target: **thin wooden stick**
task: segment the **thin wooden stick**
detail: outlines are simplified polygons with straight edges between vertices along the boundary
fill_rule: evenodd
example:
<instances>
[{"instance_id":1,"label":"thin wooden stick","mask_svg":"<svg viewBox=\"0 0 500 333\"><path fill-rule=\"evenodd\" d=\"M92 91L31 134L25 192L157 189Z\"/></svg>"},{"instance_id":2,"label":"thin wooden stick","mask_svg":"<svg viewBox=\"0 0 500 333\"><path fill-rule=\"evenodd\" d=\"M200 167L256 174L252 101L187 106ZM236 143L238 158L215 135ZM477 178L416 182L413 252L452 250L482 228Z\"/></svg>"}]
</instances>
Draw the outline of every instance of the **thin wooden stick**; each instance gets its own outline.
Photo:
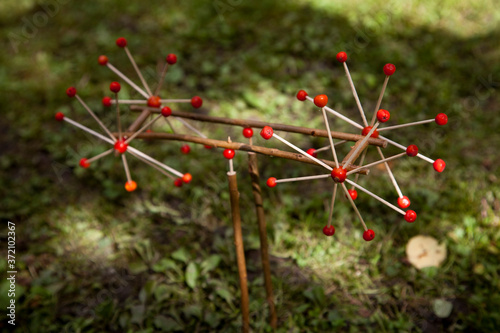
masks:
<instances>
[{"instance_id":1,"label":"thin wooden stick","mask_svg":"<svg viewBox=\"0 0 500 333\"><path fill-rule=\"evenodd\" d=\"M97 160L110 154L114 151L114 148L112 148L95 156L89 159L87 159L87 163L91 163L96 161Z\"/></svg>"},{"instance_id":2,"label":"thin wooden stick","mask_svg":"<svg viewBox=\"0 0 500 333\"><path fill-rule=\"evenodd\" d=\"M247 274L242 233L239 199L239 194L237 184L236 172L228 172L227 174L229 186L230 197L234 235L234 241L236 250L237 262L239 276L241 296L242 327L242 332L248 333L250 328L249 323L249 299L247 283Z\"/></svg>"},{"instance_id":3,"label":"thin wooden stick","mask_svg":"<svg viewBox=\"0 0 500 333\"><path fill-rule=\"evenodd\" d=\"M404 146L396 142L386 138L380 135L379 137L384 140L388 142L388 143L401 149L406 151L407 147ZM435 161L419 153L416 156L432 164L433 163Z\"/></svg>"},{"instance_id":4,"label":"thin wooden stick","mask_svg":"<svg viewBox=\"0 0 500 333\"><path fill-rule=\"evenodd\" d=\"M196 113L176 111L172 110L172 115L178 117L200 121L214 123L245 127L262 128L266 126L271 126L276 131L283 131L293 133L297 133L309 135L317 137L329 137L329 133L325 130L294 126L260 121L217 117ZM335 139L353 141L357 141L362 140L366 136L339 132L331 131L331 136ZM387 143L377 138L373 138L369 137L368 141L370 145L380 146L384 148L387 146ZM131 106L131 110L135 111L140 110L148 110L155 113L161 113L160 108L155 108L135 106ZM328 111L327 107L324 109Z\"/></svg>"},{"instance_id":5,"label":"thin wooden stick","mask_svg":"<svg viewBox=\"0 0 500 333\"><path fill-rule=\"evenodd\" d=\"M132 180L130 172L127 161L126 156L125 154L121 154L122 159L126 175L128 183L129 182L133 181Z\"/></svg>"},{"instance_id":6,"label":"thin wooden stick","mask_svg":"<svg viewBox=\"0 0 500 333\"><path fill-rule=\"evenodd\" d=\"M178 118L174 118L176 119L180 122L186 127L197 134L201 137L203 138L207 138L207 136L202 133L197 129L193 126L181 118L180 117Z\"/></svg>"},{"instance_id":7,"label":"thin wooden stick","mask_svg":"<svg viewBox=\"0 0 500 333\"><path fill-rule=\"evenodd\" d=\"M359 145L353 149L352 154L349 158L344 164L344 166L351 164L354 160L356 158L359 156L358 152L365 148L365 144L368 140L372 133L375 131L379 124L379 122L377 122L363 139Z\"/></svg>"},{"instance_id":8,"label":"thin wooden stick","mask_svg":"<svg viewBox=\"0 0 500 333\"><path fill-rule=\"evenodd\" d=\"M393 209L397 212L403 215L407 214L404 211L397 207L391 204L385 200L376 195L363 187L353 182L348 179L345 181L352 185L369 195L381 202L389 207Z\"/></svg>"},{"instance_id":9,"label":"thin wooden stick","mask_svg":"<svg viewBox=\"0 0 500 333\"><path fill-rule=\"evenodd\" d=\"M335 183L334 185L331 202L330 206L330 210L329 217L327 225L328 227L332 225L331 224L333 213L334 205L336 196L337 186L339 184Z\"/></svg>"},{"instance_id":10,"label":"thin wooden stick","mask_svg":"<svg viewBox=\"0 0 500 333\"><path fill-rule=\"evenodd\" d=\"M145 107L143 107L141 108L142 112L129 127L128 130L129 132L133 132L137 131L137 129L141 127L141 126L147 119L150 116L151 112ZM157 112L160 113L161 113L161 111Z\"/></svg>"},{"instance_id":11,"label":"thin wooden stick","mask_svg":"<svg viewBox=\"0 0 500 333\"><path fill-rule=\"evenodd\" d=\"M122 138L122 130L120 114L120 110L118 100L118 93L115 93L116 108L117 116L117 124L119 136L119 140L123 139Z\"/></svg>"},{"instance_id":12,"label":"thin wooden stick","mask_svg":"<svg viewBox=\"0 0 500 333\"><path fill-rule=\"evenodd\" d=\"M362 129L363 129L363 126L362 126L356 122L347 117L332 109L326 106L325 105L325 110L336 116L341 119L357 128ZM314 103L314 99L308 96L306 96L306 99L313 103Z\"/></svg>"},{"instance_id":13,"label":"thin wooden stick","mask_svg":"<svg viewBox=\"0 0 500 333\"><path fill-rule=\"evenodd\" d=\"M282 179L278 179L277 178L276 183L284 183L289 182L304 181L311 180L322 179L326 178L331 177L331 176L330 172L329 174L317 175L312 176L298 177Z\"/></svg>"},{"instance_id":14,"label":"thin wooden stick","mask_svg":"<svg viewBox=\"0 0 500 333\"><path fill-rule=\"evenodd\" d=\"M386 77L383 84L377 103L375 107L374 113L371 121L370 126L374 126L373 125L378 117L376 116L379 109L389 80L390 76L386 75Z\"/></svg>"},{"instance_id":15,"label":"thin wooden stick","mask_svg":"<svg viewBox=\"0 0 500 333\"><path fill-rule=\"evenodd\" d=\"M139 104L147 104L147 100L138 100L124 99L120 99L117 101L121 104L134 104L132 105ZM111 102L112 104L117 103L113 100L111 100Z\"/></svg>"},{"instance_id":16,"label":"thin wooden stick","mask_svg":"<svg viewBox=\"0 0 500 333\"><path fill-rule=\"evenodd\" d=\"M361 215L347 189L344 183L341 183L341 184L346 196L350 202L354 210L361 222L365 231L368 230L368 229ZM345 180L351 183L348 179Z\"/></svg>"},{"instance_id":17,"label":"thin wooden stick","mask_svg":"<svg viewBox=\"0 0 500 333\"><path fill-rule=\"evenodd\" d=\"M323 151L328 150L330 149L330 145L328 145L317 149L315 149L315 152L319 152ZM347 142L349 141L346 140L341 140L334 144L334 146L338 146Z\"/></svg>"},{"instance_id":18,"label":"thin wooden stick","mask_svg":"<svg viewBox=\"0 0 500 333\"><path fill-rule=\"evenodd\" d=\"M105 65L126 82L133 88L147 99L150 97L146 92L139 87L126 76L110 63L109 62Z\"/></svg>"},{"instance_id":19,"label":"thin wooden stick","mask_svg":"<svg viewBox=\"0 0 500 333\"><path fill-rule=\"evenodd\" d=\"M385 161L385 166L392 183L395 188L397 192L399 197L402 198L403 196L402 192L395 178L389 165ZM381 149L378 149L379 156L383 159L385 158L385 157Z\"/></svg>"},{"instance_id":20,"label":"thin wooden stick","mask_svg":"<svg viewBox=\"0 0 500 333\"><path fill-rule=\"evenodd\" d=\"M142 133L137 136L137 138L150 139L159 139L177 141L189 142L216 147L253 152L265 155L279 157L301 162L311 164L317 165L316 159L312 160L305 155L284 151L277 149L258 146L235 142L228 143L227 141L209 139L181 134L161 133L153 132L155 133ZM334 161L322 160L320 161L332 167L336 167ZM344 168L349 171L356 169L357 165L351 165ZM364 175L369 174L368 170L360 170L360 173ZM134 135L133 132L122 133L128 136ZM118 133L114 133L115 137Z\"/></svg>"},{"instance_id":21,"label":"thin wooden stick","mask_svg":"<svg viewBox=\"0 0 500 333\"><path fill-rule=\"evenodd\" d=\"M311 155L308 154L301 149L291 143L278 135L275 133L273 133L273 137L297 151L306 157L314 161L328 170L331 171L334 169L328 165L320 160L315 158ZM334 164L337 166L338 162Z\"/></svg>"},{"instance_id":22,"label":"thin wooden stick","mask_svg":"<svg viewBox=\"0 0 500 333\"><path fill-rule=\"evenodd\" d=\"M256 210L259 231L261 255L262 267L266 293L266 299L269 305L270 319L270 326L275 329L277 326L277 315L275 307L272 284L267 235L266 221L260 184L260 177L258 169L257 155L252 152L248 154L248 162L249 172L252 182L252 188Z\"/></svg>"},{"instance_id":23,"label":"thin wooden stick","mask_svg":"<svg viewBox=\"0 0 500 333\"><path fill-rule=\"evenodd\" d=\"M149 165L164 175L175 181L177 178L168 173L164 170L156 165L145 159L144 159L138 155L129 151L130 154L143 162Z\"/></svg>"},{"instance_id":24,"label":"thin wooden stick","mask_svg":"<svg viewBox=\"0 0 500 333\"><path fill-rule=\"evenodd\" d=\"M102 140L111 144L112 146L116 142L116 138L112 135L113 141L108 138L99 133L98 133L91 129L69 118L65 116L63 119L66 123L67 122L72 125L79 128L88 133Z\"/></svg>"},{"instance_id":25,"label":"thin wooden stick","mask_svg":"<svg viewBox=\"0 0 500 333\"><path fill-rule=\"evenodd\" d=\"M428 123L435 122L435 119L427 119L429 120L425 120L414 122L403 124L397 125L381 128L378 129L379 132L396 129L401 128L403 128L417 125L424 124Z\"/></svg>"},{"instance_id":26,"label":"thin wooden stick","mask_svg":"<svg viewBox=\"0 0 500 333\"><path fill-rule=\"evenodd\" d=\"M165 76L168 69L168 63L165 63L162 70L159 82L157 87L155 91L155 95L157 96L158 95L160 90L161 90L162 84L163 86Z\"/></svg>"},{"instance_id":27,"label":"thin wooden stick","mask_svg":"<svg viewBox=\"0 0 500 333\"><path fill-rule=\"evenodd\" d=\"M346 62L343 62L343 64L351 89L357 105L365 127L368 126L367 120L363 109L361 104L357 93L350 74L348 67Z\"/></svg>"},{"instance_id":28,"label":"thin wooden stick","mask_svg":"<svg viewBox=\"0 0 500 333\"><path fill-rule=\"evenodd\" d=\"M139 77L144 87L150 96L152 96L152 93L148 85L138 67L128 48L128 47L125 46L124 49L135 70Z\"/></svg>"},{"instance_id":29,"label":"thin wooden stick","mask_svg":"<svg viewBox=\"0 0 500 333\"><path fill-rule=\"evenodd\" d=\"M185 175L176 170L160 162L153 158L130 146L126 150L137 155L153 163L167 171L181 178Z\"/></svg>"},{"instance_id":30,"label":"thin wooden stick","mask_svg":"<svg viewBox=\"0 0 500 333\"><path fill-rule=\"evenodd\" d=\"M153 124L160 118L163 117L161 114L151 120L140 129L137 131L124 142L128 144L131 142L131 141Z\"/></svg>"},{"instance_id":31,"label":"thin wooden stick","mask_svg":"<svg viewBox=\"0 0 500 333\"><path fill-rule=\"evenodd\" d=\"M365 149L362 154L359 162L358 165L361 166L363 165L367 152L367 149ZM359 173L356 173L354 180L354 182L357 182L359 178ZM354 189L354 187L351 187L351 189Z\"/></svg>"},{"instance_id":32,"label":"thin wooden stick","mask_svg":"<svg viewBox=\"0 0 500 333\"><path fill-rule=\"evenodd\" d=\"M332 139L331 135L328 135L328 140L329 138L330 145L335 163L337 169L339 166L339 164L335 149L335 146ZM321 110L322 110L322 113L326 128L328 133L331 133L330 128L328 121L328 120L324 106Z\"/></svg>"},{"instance_id":33,"label":"thin wooden stick","mask_svg":"<svg viewBox=\"0 0 500 333\"><path fill-rule=\"evenodd\" d=\"M358 169L366 169L379 164L388 162L389 161L405 156L407 154L405 152L377 161L374 162L363 166L359 166ZM355 172L350 171L347 172L347 176Z\"/></svg>"},{"instance_id":34,"label":"thin wooden stick","mask_svg":"<svg viewBox=\"0 0 500 333\"><path fill-rule=\"evenodd\" d=\"M176 134L176 132L172 124L168 118L164 118L167 123L174 134Z\"/></svg>"},{"instance_id":35,"label":"thin wooden stick","mask_svg":"<svg viewBox=\"0 0 500 333\"><path fill-rule=\"evenodd\" d=\"M368 144L368 142L360 140L353 146L349 152L345 157L342 162L342 165L345 166L347 161L352 158L352 162L355 162L361 153L366 151L366 148ZM357 148L360 147L359 149Z\"/></svg>"},{"instance_id":36,"label":"thin wooden stick","mask_svg":"<svg viewBox=\"0 0 500 333\"><path fill-rule=\"evenodd\" d=\"M165 103L191 103L191 99L161 99L160 101L162 104Z\"/></svg>"},{"instance_id":37,"label":"thin wooden stick","mask_svg":"<svg viewBox=\"0 0 500 333\"><path fill-rule=\"evenodd\" d=\"M109 135L112 140L116 141L116 139L114 138L109 130L95 114L86 104L80 97L77 93L75 96L80 103L87 111L97 122L104 131Z\"/></svg>"}]
</instances>

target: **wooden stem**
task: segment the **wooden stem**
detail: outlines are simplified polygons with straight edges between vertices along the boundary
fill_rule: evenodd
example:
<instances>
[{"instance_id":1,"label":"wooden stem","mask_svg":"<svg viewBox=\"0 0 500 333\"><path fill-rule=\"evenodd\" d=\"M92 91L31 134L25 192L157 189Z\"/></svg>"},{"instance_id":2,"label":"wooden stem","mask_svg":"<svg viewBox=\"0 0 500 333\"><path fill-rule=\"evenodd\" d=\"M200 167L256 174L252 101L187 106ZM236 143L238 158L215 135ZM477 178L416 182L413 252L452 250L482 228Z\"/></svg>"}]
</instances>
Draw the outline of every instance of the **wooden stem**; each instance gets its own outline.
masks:
<instances>
[{"instance_id":1,"label":"wooden stem","mask_svg":"<svg viewBox=\"0 0 500 333\"><path fill-rule=\"evenodd\" d=\"M200 121L214 123L245 127L263 128L265 126L271 126L274 131L282 131L309 135L319 137L328 137L328 131L326 130L317 129L302 127L252 120L236 119L217 117L196 113L191 113L172 110L172 115L178 117ZM366 137L362 135L331 131L331 137L339 140L358 141ZM148 112L159 113L162 111L158 108L154 108L137 106L131 106L131 110L136 111L145 110ZM383 140L370 137L368 140L369 144L385 148L388 144Z\"/></svg>"},{"instance_id":2,"label":"wooden stem","mask_svg":"<svg viewBox=\"0 0 500 333\"><path fill-rule=\"evenodd\" d=\"M345 157L342 162L342 163L345 167L345 163L352 158L352 163L354 163L358 158L360 154L364 151L366 151L366 146L367 148L368 144L369 143L361 141L356 142L356 144L352 147L350 151ZM362 147L358 149L358 148L361 144L362 146ZM356 156L352 156L355 154L356 154Z\"/></svg>"},{"instance_id":3,"label":"wooden stem","mask_svg":"<svg viewBox=\"0 0 500 333\"><path fill-rule=\"evenodd\" d=\"M255 153L248 153L248 159L249 172L252 182L252 187L257 216L260 240L261 257L266 293L266 298L269 305L270 315L270 326L275 329L277 326L277 316L274 301L269 257L267 237L267 233L265 215L263 206L263 202L260 185L260 177L258 169L257 157Z\"/></svg>"},{"instance_id":4,"label":"wooden stem","mask_svg":"<svg viewBox=\"0 0 500 333\"><path fill-rule=\"evenodd\" d=\"M150 139L158 139L178 141L189 142L215 147L259 153L260 154L284 158L314 165L318 165L317 163L306 156L296 153L284 151L277 149L245 144L245 143L221 141L222 140L207 139L199 137L180 134L162 133L142 133L136 136L137 138ZM321 159L319 160L333 168L335 165L334 161L324 160ZM358 166L350 164L344 168L348 171L355 170ZM369 173L367 169L360 169L359 173L366 175ZM130 136L135 133L127 132L122 134ZM114 133L115 137L118 133Z\"/></svg>"},{"instance_id":5,"label":"wooden stem","mask_svg":"<svg viewBox=\"0 0 500 333\"><path fill-rule=\"evenodd\" d=\"M242 233L239 200L239 194L237 186L236 172L228 172L227 174L229 185L230 198L234 233L234 241L236 250L237 262L240 284L241 297L242 327L242 332L246 333L249 332L249 299L247 281L247 274Z\"/></svg>"}]
</instances>

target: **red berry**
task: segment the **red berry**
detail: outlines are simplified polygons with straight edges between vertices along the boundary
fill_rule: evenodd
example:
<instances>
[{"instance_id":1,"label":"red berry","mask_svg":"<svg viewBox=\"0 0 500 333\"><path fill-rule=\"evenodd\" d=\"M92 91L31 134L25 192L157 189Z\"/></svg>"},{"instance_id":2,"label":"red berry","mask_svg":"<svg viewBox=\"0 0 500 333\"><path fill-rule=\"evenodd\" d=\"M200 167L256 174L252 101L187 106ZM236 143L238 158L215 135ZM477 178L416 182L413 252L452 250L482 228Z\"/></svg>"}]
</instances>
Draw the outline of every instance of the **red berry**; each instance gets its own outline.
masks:
<instances>
[{"instance_id":1,"label":"red berry","mask_svg":"<svg viewBox=\"0 0 500 333\"><path fill-rule=\"evenodd\" d=\"M366 126L368 127L363 128L362 133L363 136L365 136L370 132L373 127L371 126ZM378 138L379 134L378 130L375 130L371 135L372 138Z\"/></svg>"},{"instance_id":2,"label":"red berry","mask_svg":"<svg viewBox=\"0 0 500 333\"><path fill-rule=\"evenodd\" d=\"M182 187L183 183L183 180L181 178L177 178L174 182L174 185L177 187Z\"/></svg>"},{"instance_id":3,"label":"red berry","mask_svg":"<svg viewBox=\"0 0 500 333\"><path fill-rule=\"evenodd\" d=\"M348 190L348 192L353 201L357 199L358 194L356 190L355 189L352 189Z\"/></svg>"},{"instance_id":4,"label":"red berry","mask_svg":"<svg viewBox=\"0 0 500 333\"><path fill-rule=\"evenodd\" d=\"M200 108L202 105L203 101L199 96L195 96L191 99L191 103L194 108Z\"/></svg>"},{"instance_id":5,"label":"red berry","mask_svg":"<svg viewBox=\"0 0 500 333\"><path fill-rule=\"evenodd\" d=\"M316 150L313 148L311 148L307 150L306 153L316 158L317 156Z\"/></svg>"},{"instance_id":6,"label":"red berry","mask_svg":"<svg viewBox=\"0 0 500 333\"><path fill-rule=\"evenodd\" d=\"M267 183L266 181L267 186L273 188L271 187L275 187L277 183L276 182L276 178L274 177L270 177L269 179L268 177Z\"/></svg>"},{"instance_id":7,"label":"red berry","mask_svg":"<svg viewBox=\"0 0 500 333\"><path fill-rule=\"evenodd\" d=\"M397 202L398 202L399 207L404 209L409 207L410 205L410 201L408 197L406 196L401 196L403 197L398 198Z\"/></svg>"},{"instance_id":8,"label":"red berry","mask_svg":"<svg viewBox=\"0 0 500 333\"><path fill-rule=\"evenodd\" d=\"M112 104L112 99L109 97L106 96L102 98L102 102L103 106L108 107L110 107Z\"/></svg>"},{"instance_id":9,"label":"red berry","mask_svg":"<svg viewBox=\"0 0 500 333\"><path fill-rule=\"evenodd\" d=\"M374 239L375 235L374 231L370 229L369 229L365 231L364 231L363 235L363 239L366 241L370 241Z\"/></svg>"},{"instance_id":10,"label":"red berry","mask_svg":"<svg viewBox=\"0 0 500 333\"><path fill-rule=\"evenodd\" d=\"M319 107L322 108L326 106L328 102L328 98L327 95L323 94L319 95L317 95L314 99L314 104Z\"/></svg>"},{"instance_id":11,"label":"red berry","mask_svg":"<svg viewBox=\"0 0 500 333\"><path fill-rule=\"evenodd\" d=\"M307 100L306 99L306 96L308 96L307 92L303 90L299 90L296 96L298 100L303 101Z\"/></svg>"},{"instance_id":12,"label":"red berry","mask_svg":"<svg viewBox=\"0 0 500 333\"><path fill-rule=\"evenodd\" d=\"M127 40L125 38L121 37L116 40L116 45L122 48L126 47L127 45Z\"/></svg>"},{"instance_id":13,"label":"red berry","mask_svg":"<svg viewBox=\"0 0 500 333\"><path fill-rule=\"evenodd\" d=\"M213 147L209 145L204 145L204 148L209 149L213 149Z\"/></svg>"},{"instance_id":14,"label":"red berry","mask_svg":"<svg viewBox=\"0 0 500 333\"><path fill-rule=\"evenodd\" d=\"M225 149L223 152L223 156L227 159L233 159L235 155L235 151L231 149Z\"/></svg>"},{"instance_id":15,"label":"red berry","mask_svg":"<svg viewBox=\"0 0 500 333\"><path fill-rule=\"evenodd\" d=\"M344 168L340 167L338 168L334 168L331 172L331 176L333 180L337 183L342 183L346 180L347 174L346 176L347 171Z\"/></svg>"},{"instance_id":16,"label":"red berry","mask_svg":"<svg viewBox=\"0 0 500 333\"><path fill-rule=\"evenodd\" d=\"M121 153L122 154L126 152L129 144L125 143L125 139L120 139L116 141L114 145L114 149Z\"/></svg>"},{"instance_id":17,"label":"red berry","mask_svg":"<svg viewBox=\"0 0 500 333\"><path fill-rule=\"evenodd\" d=\"M448 120L448 119L447 115L443 113L439 113L435 118L435 122L439 125L442 125L440 126L447 124Z\"/></svg>"},{"instance_id":18,"label":"red berry","mask_svg":"<svg viewBox=\"0 0 500 333\"><path fill-rule=\"evenodd\" d=\"M72 87L69 87L66 91L67 96L72 97L74 97L76 94L77 93L76 88Z\"/></svg>"},{"instance_id":19,"label":"red berry","mask_svg":"<svg viewBox=\"0 0 500 333\"><path fill-rule=\"evenodd\" d=\"M445 167L446 167L446 163L441 159L438 159L434 161L433 166L435 170L435 171L440 172L444 171Z\"/></svg>"},{"instance_id":20,"label":"red berry","mask_svg":"<svg viewBox=\"0 0 500 333\"><path fill-rule=\"evenodd\" d=\"M377 113L377 118L379 122L383 123L387 122L390 118L390 112L384 109L379 109Z\"/></svg>"},{"instance_id":21,"label":"red berry","mask_svg":"<svg viewBox=\"0 0 500 333\"><path fill-rule=\"evenodd\" d=\"M108 57L104 55L102 55L98 57L98 63L102 66L103 66L107 65L108 61Z\"/></svg>"},{"instance_id":22,"label":"red berry","mask_svg":"<svg viewBox=\"0 0 500 333\"><path fill-rule=\"evenodd\" d=\"M144 132L148 133L152 133L154 132L150 129L148 129Z\"/></svg>"},{"instance_id":23,"label":"red berry","mask_svg":"<svg viewBox=\"0 0 500 333\"><path fill-rule=\"evenodd\" d=\"M64 114L60 112L57 112L55 115L55 119L58 121L63 121L64 117Z\"/></svg>"},{"instance_id":24,"label":"red berry","mask_svg":"<svg viewBox=\"0 0 500 333\"><path fill-rule=\"evenodd\" d=\"M166 62L171 65L175 64L177 61L177 57L176 55L171 53L166 56Z\"/></svg>"},{"instance_id":25,"label":"red berry","mask_svg":"<svg viewBox=\"0 0 500 333\"><path fill-rule=\"evenodd\" d=\"M404 217L408 223L412 223L416 220L417 216L416 212L412 210L407 210Z\"/></svg>"},{"instance_id":26,"label":"red berry","mask_svg":"<svg viewBox=\"0 0 500 333\"><path fill-rule=\"evenodd\" d=\"M392 64L388 63L383 68L384 73L388 76L389 76L393 75L396 70L396 66Z\"/></svg>"},{"instance_id":27,"label":"red berry","mask_svg":"<svg viewBox=\"0 0 500 333\"><path fill-rule=\"evenodd\" d=\"M406 154L411 157L413 157L417 155L418 153L418 147L416 145L412 144L413 145L409 145L406 150Z\"/></svg>"},{"instance_id":28,"label":"red berry","mask_svg":"<svg viewBox=\"0 0 500 333\"><path fill-rule=\"evenodd\" d=\"M188 183L190 183L192 179L192 175L189 173L185 173L187 174L184 174L182 178L183 182L187 184Z\"/></svg>"},{"instance_id":29,"label":"red berry","mask_svg":"<svg viewBox=\"0 0 500 333\"><path fill-rule=\"evenodd\" d=\"M110 86L110 90L115 93L118 93L121 89L121 84L115 81L113 82L111 82Z\"/></svg>"},{"instance_id":30,"label":"red berry","mask_svg":"<svg viewBox=\"0 0 500 333\"><path fill-rule=\"evenodd\" d=\"M81 158L80 162L79 160L79 165L83 168L87 168L91 165L90 164L87 160L86 158Z\"/></svg>"},{"instance_id":31,"label":"red berry","mask_svg":"<svg viewBox=\"0 0 500 333\"><path fill-rule=\"evenodd\" d=\"M185 154L189 154L191 149L190 150L190 146L186 144L185 144L183 145L182 145L180 149L181 151L181 153Z\"/></svg>"},{"instance_id":32,"label":"red berry","mask_svg":"<svg viewBox=\"0 0 500 333\"><path fill-rule=\"evenodd\" d=\"M273 135L273 130L270 126L266 126L261 130L260 134L265 140L269 140Z\"/></svg>"},{"instance_id":33,"label":"red berry","mask_svg":"<svg viewBox=\"0 0 500 333\"><path fill-rule=\"evenodd\" d=\"M333 236L335 232L335 229L333 225L329 225L331 226L325 226L323 229L323 231L324 235L329 236Z\"/></svg>"},{"instance_id":34,"label":"red berry","mask_svg":"<svg viewBox=\"0 0 500 333\"><path fill-rule=\"evenodd\" d=\"M150 96L147 101L147 105L150 107L159 108L161 105L161 100L159 96Z\"/></svg>"},{"instance_id":35,"label":"red berry","mask_svg":"<svg viewBox=\"0 0 500 333\"><path fill-rule=\"evenodd\" d=\"M347 54L344 52L339 52L336 56L336 58L339 62L344 63L347 59Z\"/></svg>"},{"instance_id":36,"label":"red berry","mask_svg":"<svg viewBox=\"0 0 500 333\"><path fill-rule=\"evenodd\" d=\"M172 113L172 111L170 107L166 106L161 109L161 114L165 117L167 117L171 115Z\"/></svg>"},{"instance_id":37,"label":"red berry","mask_svg":"<svg viewBox=\"0 0 500 333\"><path fill-rule=\"evenodd\" d=\"M134 191L137 187L137 183L135 181L131 180L132 181L127 181L125 185L125 189L129 192L130 192Z\"/></svg>"},{"instance_id":38,"label":"red berry","mask_svg":"<svg viewBox=\"0 0 500 333\"><path fill-rule=\"evenodd\" d=\"M247 138L251 138L253 136L253 132L252 128L248 127L246 128L244 128L242 134L243 132L243 136Z\"/></svg>"}]
</instances>

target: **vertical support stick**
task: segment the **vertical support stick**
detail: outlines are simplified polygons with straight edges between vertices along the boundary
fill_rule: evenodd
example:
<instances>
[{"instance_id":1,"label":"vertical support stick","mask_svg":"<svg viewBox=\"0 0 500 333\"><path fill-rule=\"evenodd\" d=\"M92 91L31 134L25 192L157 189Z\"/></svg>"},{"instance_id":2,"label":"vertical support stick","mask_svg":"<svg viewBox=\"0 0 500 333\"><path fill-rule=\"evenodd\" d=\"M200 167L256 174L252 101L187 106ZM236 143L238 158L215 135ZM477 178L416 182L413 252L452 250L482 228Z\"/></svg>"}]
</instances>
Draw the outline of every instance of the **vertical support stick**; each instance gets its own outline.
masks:
<instances>
[{"instance_id":1,"label":"vertical support stick","mask_svg":"<svg viewBox=\"0 0 500 333\"><path fill-rule=\"evenodd\" d=\"M256 154L252 152L248 153L248 161L249 171L252 181L252 188L256 209L259 230L261 253L261 258L264 278L266 293L266 298L269 305L270 315L270 324L273 329L276 329L277 325L277 316L274 301L269 256L267 238L267 233L265 215L264 211L260 185L260 177L258 169L257 158Z\"/></svg>"},{"instance_id":2,"label":"vertical support stick","mask_svg":"<svg viewBox=\"0 0 500 333\"><path fill-rule=\"evenodd\" d=\"M242 325L242 333L249 333L249 300L247 282L247 274L242 234L239 201L239 194L237 184L236 172L228 172L227 174L228 178L232 216L234 232L234 239L236 251L238 271L239 273L241 297Z\"/></svg>"}]
</instances>

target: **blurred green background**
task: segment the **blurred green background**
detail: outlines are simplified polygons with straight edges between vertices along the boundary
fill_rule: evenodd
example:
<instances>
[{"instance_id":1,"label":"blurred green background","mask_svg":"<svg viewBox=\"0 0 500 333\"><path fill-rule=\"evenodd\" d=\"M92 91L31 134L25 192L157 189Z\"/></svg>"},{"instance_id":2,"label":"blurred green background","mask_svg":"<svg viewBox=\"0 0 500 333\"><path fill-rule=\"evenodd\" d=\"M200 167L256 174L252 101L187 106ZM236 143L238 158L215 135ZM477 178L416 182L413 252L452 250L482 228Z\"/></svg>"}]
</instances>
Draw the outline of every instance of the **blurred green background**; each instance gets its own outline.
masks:
<instances>
[{"instance_id":1,"label":"blurred green background","mask_svg":"<svg viewBox=\"0 0 500 333\"><path fill-rule=\"evenodd\" d=\"M53 119L58 110L94 129L99 129L81 106L66 96L65 89L72 84L105 123L115 130L115 114L99 103L115 74L97 64L97 56L107 54L111 63L138 81L126 56L113 42L123 35L147 80L154 86L167 53L177 53L178 63L170 68L161 95L170 98L204 97L203 111L218 116L250 118L323 129L322 120L311 105L298 102L294 94L301 88L313 95L327 93L332 107L360 121L342 66L335 59L336 52L347 51L351 73L365 110L370 118L384 78L381 67L389 61L397 66L381 106L391 111L393 124L432 118L441 111L448 114L450 121L444 128L433 124L391 132L388 136L404 144L416 143L424 154L447 161L447 169L439 175L424 160L397 160L393 165L397 179L420 217L415 224L407 224L398 214L361 194L356 203L377 238L368 244L362 240L362 229L347 200L338 200L334 214L335 236L329 239L320 232L327 218L332 183L324 181L286 184L264 190L275 295L280 332L391 332L494 331L500 326L499 231L500 216L498 107L500 82L499 11L494 1L320 1L251 1L239 0L191 1L55 1L11 0L0 2L1 45L0 88L2 114L0 144L0 218L16 222L17 306L16 332L236 332L240 326L238 286L225 171L228 166L221 153L193 145L191 155L180 155L178 142L138 142L134 145L156 158L195 177L191 184L180 189L148 166L129 157L132 175L140 187L132 195L124 190L125 175L119 159L108 156L86 170L78 167L79 158L93 156L109 148L78 130ZM253 332L270 332L261 270L258 237L245 154L237 153L235 163L239 176L250 295L251 324ZM430 235L445 243L449 254L441 268L417 270L406 261L405 248L408 239L419 234ZM318 167L260 156L260 171L263 178L311 175L321 172ZM384 172L376 169L360 183L393 203L397 197ZM240 129L199 124L213 138L243 141ZM325 139L285 135L302 148L325 146ZM2 228L1 268L6 267L7 229ZM332 120L331 129L356 133L351 126ZM7 305L7 282L0 282L2 310ZM139 97L124 83L122 97ZM287 149L280 144L256 139L258 144ZM126 111L122 121L128 125L136 115ZM453 307L448 317L441 314L443 304ZM11 329L3 316L0 330ZM399 152L387 147L387 155ZM376 159L373 149L367 159ZM155 130L167 130L162 123Z\"/></svg>"}]
</instances>

